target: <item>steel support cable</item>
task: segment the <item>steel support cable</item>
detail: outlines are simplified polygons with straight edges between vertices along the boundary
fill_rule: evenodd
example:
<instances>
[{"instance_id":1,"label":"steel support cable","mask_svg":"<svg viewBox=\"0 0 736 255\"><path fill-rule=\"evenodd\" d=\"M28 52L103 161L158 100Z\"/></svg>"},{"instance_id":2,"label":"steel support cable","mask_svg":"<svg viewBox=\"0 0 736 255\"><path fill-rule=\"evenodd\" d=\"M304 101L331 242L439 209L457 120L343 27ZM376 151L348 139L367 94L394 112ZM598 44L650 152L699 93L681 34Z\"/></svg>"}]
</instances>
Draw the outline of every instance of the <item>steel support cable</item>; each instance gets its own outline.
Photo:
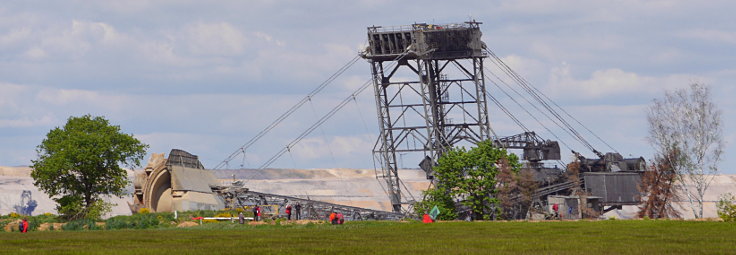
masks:
<instances>
[{"instance_id":1,"label":"steel support cable","mask_svg":"<svg viewBox=\"0 0 736 255\"><path fill-rule=\"evenodd\" d=\"M525 112L540 125L549 133L553 136L561 143L567 148L571 150L571 147L567 144L558 136L553 132L536 117L521 104L515 99L507 92L497 84L491 80L489 78L489 82L496 86L502 93L508 97L520 107ZM530 130L526 128L523 129L528 132L530 131ZM507 115L514 115L509 112ZM506 113L509 110L505 110ZM512 118L516 119L515 117Z\"/></svg>"},{"instance_id":2,"label":"steel support cable","mask_svg":"<svg viewBox=\"0 0 736 255\"><path fill-rule=\"evenodd\" d=\"M371 80L366 81L363 85L333 108L326 114L318 120L311 126L303 132L272 157L263 164L259 169L264 169L277 160L286 152L290 150L294 146L329 119L340 110L350 102L353 98L357 96L367 89L373 82L373 78L369 79ZM407 55L407 53L398 56L387 68L391 68L395 62Z\"/></svg>"},{"instance_id":3,"label":"steel support cable","mask_svg":"<svg viewBox=\"0 0 736 255\"><path fill-rule=\"evenodd\" d=\"M492 101L500 108L501 108L503 112L509 117L518 125L525 131L530 131L527 127L512 114L504 105L500 103L500 100L496 99L488 90L486 87L486 95L487 95L492 98ZM498 85L494 82L485 76L484 75L484 79L497 86L498 88ZM515 101L515 99L514 98L509 96L505 91L501 90L503 93L507 95L511 99ZM491 73L491 74L498 78L495 74L491 72L486 68L484 69L488 71ZM467 73L465 73L466 77L471 78ZM452 64L458 66L457 62ZM517 105L521 106L517 101ZM497 136L495 133L494 131L494 135ZM522 109L527 110L522 107Z\"/></svg>"},{"instance_id":4,"label":"steel support cable","mask_svg":"<svg viewBox=\"0 0 736 255\"><path fill-rule=\"evenodd\" d=\"M557 112L544 100L533 90L531 85L522 77L507 65L496 55L491 50L487 50L492 56L495 64L503 71L513 79L529 94L543 106L565 126L572 134L572 136L577 137L580 142L586 147L597 154L599 153L595 150L591 144Z\"/></svg>"},{"instance_id":5,"label":"steel support cable","mask_svg":"<svg viewBox=\"0 0 736 255\"><path fill-rule=\"evenodd\" d=\"M329 143L329 141L327 141L327 136L322 127L320 127L320 133L321 131L323 137L325 137L325 143L327 147L333 162L333 164L337 164L337 162L331 147ZM312 100L310 98L310 107L314 116L314 118L317 118L317 113L314 107Z\"/></svg>"},{"instance_id":6,"label":"steel support cable","mask_svg":"<svg viewBox=\"0 0 736 255\"><path fill-rule=\"evenodd\" d=\"M229 164L229 162L239 155L241 151L245 151L256 142L277 126L292 114L299 109L305 104L311 100L311 98L319 93L328 85L353 65L360 59L360 55L358 53L354 58L344 65L329 77L316 88L298 102L277 118L255 136L250 139L242 146L217 165L214 169L219 169Z\"/></svg>"},{"instance_id":7,"label":"steel support cable","mask_svg":"<svg viewBox=\"0 0 736 255\"><path fill-rule=\"evenodd\" d=\"M509 117L520 127L526 132L529 132L530 130L512 114L506 107L502 104L492 95L488 95L488 96L491 100L495 104Z\"/></svg>"},{"instance_id":8,"label":"steel support cable","mask_svg":"<svg viewBox=\"0 0 736 255\"><path fill-rule=\"evenodd\" d=\"M569 149L571 150L571 147L568 145L557 135L549 128L520 103L505 90L496 83L491 80L488 80L515 103L525 112L531 117L539 124L549 133ZM543 111L537 107L512 87L503 81L503 80L490 70L485 69L495 77L502 83L517 94L528 103L543 115L552 121L556 125L569 134L575 138L573 134L568 131Z\"/></svg>"},{"instance_id":9,"label":"steel support cable","mask_svg":"<svg viewBox=\"0 0 736 255\"><path fill-rule=\"evenodd\" d=\"M371 81L361 86L358 90L342 101L335 107L322 117L306 130L300 134L297 138L291 141L291 142L275 155L264 163L259 169L263 169L267 167L278 159L282 155L308 135L315 130L340 110L352 100L352 96L357 95L361 93L371 85Z\"/></svg>"},{"instance_id":10,"label":"steel support cable","mask_svg":"<svg viewBox=\"0 0 736 255\"><path fill-rule=\"evenodd\" d=\"M561 128L569 130L571 135L577 137L580 142L585 146L589 148L592 148L588 142L573 128L545 101L541 99L541 97L532 90L526 81L522 78L509 67L499 58L491 51L489 49L488 52L492 57L492 60L496 66L513 80L526 92L534 99L540 104L556 118L561 124L566 126ZM529 103L534 106L538 109L535 104Z\"/></svg>"},{"instance_id":11,"label":"steel support cable","mask_svg":"<svg viewBox=\"0 0 736 255\"><path fill-rule=\"evenodd\" d=\"M531 117L539 124L549 133L562 143L563 145L569 149L572 148L568 145L538 119L520 103L513 97L502 88L495 82L486 76L484 76L484 79L497 87L504 94L508 97L527 113ZM527 132L531 131L512 113L496 98L488 91L486 91L487 94L496 105L508 116L518 125L525 131ZM500 81L500 82L505 83L502 79L495 74L487 68L483 68ZM537 109L539 111L544 114L541 110ZM467 74L464 75L468 76Z\"/></svg>"},{"instance_id":12,"label":"steel support cable","mask_svg":"<svg viewBox=\"0 0 736 255\"><path fill-rule=\"evenodd\" d=\"M544 93L534 86L531 85L525 78L514 71L512 70L515 73L537 93L541 95L545 99L550 102L556 107L559 109L566 115L573 120L591 134L597 139L607 146L608 148L618 153L618 151L609 144L594 132L563 108L550 98Z\"/></svg>"},{"instance_id":13,"label":"steel support cable","mask_svg":"<svg viewBox=\"0 0 736 255\"><path fill-rule=\"evenodd\" d=\"M536 109L542 113L551 120L561 128L567 131L569 130L568 134L574 137L586 147L594 151L596 150L568 123L555 111L548 104L532 91L529 87L520 77L504 63L495 55L496 54L491 53L493 57L494 63L503 71L513 79L528 93L548 111L560 122L558 123L556 122L546 114L533 104L523 97L528 102ZM563 124L566 127L562 127Z\"/></svg>"},{"instance_id":14,"label":"steel support cable","mask_svg":"<svg viewBox=\"0 0 736 255\"><path fill-rule=\"evenodd\" d=\"M493 102L510 118L520 127L525 131L529 132L529 129L519 120L497 99L489 92L487 88L486 88L484 92L486 93L486 96L490 97ZM496 139L500 138L492 127L490 127L490 122L489 124L489 129L490 131ZM467 78L472 79L474 79L466 72L462 72ZM459 64L455 62L452 64L454 65L459 68L460 68ZM482 77L487 80L486 76ZM491 83L493 83L492 80Z\"/></svg>"},{"instance_id":15,"label":"steel support cable","mask_svg":"<svg viewBox=\"0 0 736 255\"><path fill-rule=\"evenodd\" d=\"M512 97L496 83L492 80L486 76L484 76L484 80L485 79L497 87L507 96L511 99L530 116L548 132L567 148L570 149L572 148L567 144L548 128L525 108ZM509 117L520 127L525 131L528 132L531 131L509 111L498 99L494 97L492 93L486 89L486 93L489 98ZM501 78L491 71L486 67L483 68L487 71L502 83L509 87L513 90L513 88L502 80ZM562 161L558 160L556 161L563 166L567 165ZM494 131L494 136L498 137L495 133ZM470 78L467 73L465 75ZM543 113L543 112L538 109L537 110ZM518 95L519 93L514 90ZM524 99L528 102L530 101Z\"/></svg>"},{"instance_id":16,"label":"steel support cable","mask_svg":"<svg viewBox=\"0 0 736 255\"><path fill-rule=\"evenodd\" d=\"M567 121L533 90L531 89L529 84L509 67L496 55L490 50L486 49L487 53L492 56L492 61L503 71L510 77L514 80L529 94L538 102L544 107L563 125L573 134L573 136L578 138L578 139L585 147L598 154L598 151L594 149L594 147L578 132Z\"/></svg>"}]
</instances>

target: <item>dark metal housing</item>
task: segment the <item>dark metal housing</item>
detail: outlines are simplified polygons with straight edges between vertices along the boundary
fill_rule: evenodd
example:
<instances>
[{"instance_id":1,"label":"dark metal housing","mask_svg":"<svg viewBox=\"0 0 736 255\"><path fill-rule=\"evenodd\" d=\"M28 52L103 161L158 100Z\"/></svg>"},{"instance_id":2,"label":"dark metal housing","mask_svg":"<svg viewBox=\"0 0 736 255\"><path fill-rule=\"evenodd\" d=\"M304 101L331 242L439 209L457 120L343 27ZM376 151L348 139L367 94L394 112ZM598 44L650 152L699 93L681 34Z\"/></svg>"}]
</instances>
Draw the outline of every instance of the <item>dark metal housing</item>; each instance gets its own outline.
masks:
<instances>
[{"instance_id":1,"label":"dark metal housing","mask_svg":"<svg viewBox=\"0 0 736 255\"><path fill-rule=\"evenodd\" d=\"M594 196L601 197L601 203L609 206L628 205L635 205L640 203L640 197L639 186L641 182L641 173L637 172L591 172L587 173L583 173L583 175L585 190Z\"/></svg>"}]
</instances>

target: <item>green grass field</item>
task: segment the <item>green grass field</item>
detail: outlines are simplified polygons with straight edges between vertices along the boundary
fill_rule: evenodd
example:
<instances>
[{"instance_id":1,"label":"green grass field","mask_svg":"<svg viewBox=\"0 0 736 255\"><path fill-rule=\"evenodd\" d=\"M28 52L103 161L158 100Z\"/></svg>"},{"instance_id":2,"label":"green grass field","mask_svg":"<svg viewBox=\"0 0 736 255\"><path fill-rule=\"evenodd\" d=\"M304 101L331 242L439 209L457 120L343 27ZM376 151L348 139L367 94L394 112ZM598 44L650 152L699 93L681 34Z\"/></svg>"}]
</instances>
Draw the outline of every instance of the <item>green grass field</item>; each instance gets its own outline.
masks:
<instances>
[{"instance_id":1,"label":"green grass field","mask_svg":"<svg viewBox=\"0 0 736 255\"><path fill-rule=\"evenodd\" d=\"M218 223L189 228L175 228L140 230L79 231L56 232L0 233L0 253L5 254L248 254L302 254L307 253L354 254L592 254L736 254L736 223L712 222L636 220L629 221L614 220L598 221L560 222L453 222L429 224L389 222L351 222L339 226L313 224L276 226L272 225L249 226L226 223Z\"/></svg>"}]
</instances>

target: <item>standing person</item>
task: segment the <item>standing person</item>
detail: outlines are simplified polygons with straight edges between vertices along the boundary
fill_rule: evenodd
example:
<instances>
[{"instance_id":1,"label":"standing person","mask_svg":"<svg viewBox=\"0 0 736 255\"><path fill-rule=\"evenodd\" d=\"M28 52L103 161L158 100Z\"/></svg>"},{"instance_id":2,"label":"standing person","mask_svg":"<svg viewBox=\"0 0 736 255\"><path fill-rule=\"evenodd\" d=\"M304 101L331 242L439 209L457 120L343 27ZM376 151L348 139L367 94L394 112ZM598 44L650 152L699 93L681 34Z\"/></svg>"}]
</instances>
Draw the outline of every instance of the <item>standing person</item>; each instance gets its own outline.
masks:
<instances>
[{"instance_id":1,"label":"standing person","mask_svg":"<svg viewBox=\"0 0 736 255\"><path fill-rule=\"evenodd\" d=\"M260 206L255 207L257 208L257 213L258 219L261 219L262 217L261 218L262 214L262 210Z\"/></svg>"},{"instance_id":2,"label":"standing person","mask_svg":"<svg viewBox=\"0 0 736 255\"><path fill-rule=\"evenodd\" d=\"M285 212L287 215L287 220L291 220L292 207L291 205L287 205L285 211Z\"/></svg>"},{"instance_id":3,"label":"standing person","mask_svg":"<svg viewBox=\"0 0 736 255\"><path fill-rule=\"evenodd\" d=\"M301 210L301 204L299 203L298 202L295 206L295 218L296 220L300 220Z\"/></svg>"},{"instance_id":4,"label":"standing person","mask_svg":"<svg viewBox=\"0 0 736 255\"><path fill-rule=\"evenodd\" d=\"M260 207L257 205L256 204L253 208L254 221L258 221L259 220L260 212Z\"/></svg>"},{"instance_id":5,"label":"standing person","mask_svg":"<svg viewBox=\"0 0 736 255\"><path fill-rule=\"evenodd\" d=\"M27 232L29 227L29 222L28 224L27 218L24 218L22 221L23 227L21 232L24 233L26 233Z\"/></svg>"},{"instance_id":6,"label":"standing person","mask_svg":"<svg viewBox=\"0 0 736 255\"><path fill-rule=\"evenodd\" d=\"M573 209L572 207L568 207L568 218L573 219L573 215L572 213Z\"/></svg>"},{"instance_id":7,"label":"standing person","mask_svg":"<svg viewBox=\"0 0 736 255\"><path fill-rule=\"evenodd\" d=\"M244 224L245 219L244 216L243 212L241 212L243 211L239 212L238 216L239 220L239 224Z\"/></svg>"},{"instance_id":8,"label":"standing person","mask_svg":"<svg viewBox=\"0 0 736 255\"><path fill-rule=\"evenodd\" d=\"M555 218L559 218L559 212L558 214L559 206L559 205L555 203L556 204L553 204L552 208L554 212L554 216Z\"/></svg>"}]
</instances>

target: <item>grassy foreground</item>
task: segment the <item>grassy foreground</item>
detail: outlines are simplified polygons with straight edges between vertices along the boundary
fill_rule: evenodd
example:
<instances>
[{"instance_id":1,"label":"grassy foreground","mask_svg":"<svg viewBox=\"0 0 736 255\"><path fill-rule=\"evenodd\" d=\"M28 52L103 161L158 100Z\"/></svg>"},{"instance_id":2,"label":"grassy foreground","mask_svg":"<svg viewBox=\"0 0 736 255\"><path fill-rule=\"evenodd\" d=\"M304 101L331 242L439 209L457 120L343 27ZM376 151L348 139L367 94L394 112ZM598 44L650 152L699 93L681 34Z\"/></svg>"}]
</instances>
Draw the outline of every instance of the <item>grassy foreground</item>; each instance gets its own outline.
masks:
<instances>
[{"instance_id":1,"label":"grassy foreground","mask_svg":"<svg viewBox=\"0 0 736 255\"><path fill-rule=\"evenodd\" d=\"M249 226L226 223L217 223L189 228L179 228L136 230L85 231L12 233L0 233L0 254L245 254L301 254L305 253L378 254L622 254L736 254L736 223L712 222L636 220L606 220L602 221L557 222L452 222L428 224L389 222L350 222L339 226L313 224L276 226L272 225Z\"/></svg>"}]
</instances>

